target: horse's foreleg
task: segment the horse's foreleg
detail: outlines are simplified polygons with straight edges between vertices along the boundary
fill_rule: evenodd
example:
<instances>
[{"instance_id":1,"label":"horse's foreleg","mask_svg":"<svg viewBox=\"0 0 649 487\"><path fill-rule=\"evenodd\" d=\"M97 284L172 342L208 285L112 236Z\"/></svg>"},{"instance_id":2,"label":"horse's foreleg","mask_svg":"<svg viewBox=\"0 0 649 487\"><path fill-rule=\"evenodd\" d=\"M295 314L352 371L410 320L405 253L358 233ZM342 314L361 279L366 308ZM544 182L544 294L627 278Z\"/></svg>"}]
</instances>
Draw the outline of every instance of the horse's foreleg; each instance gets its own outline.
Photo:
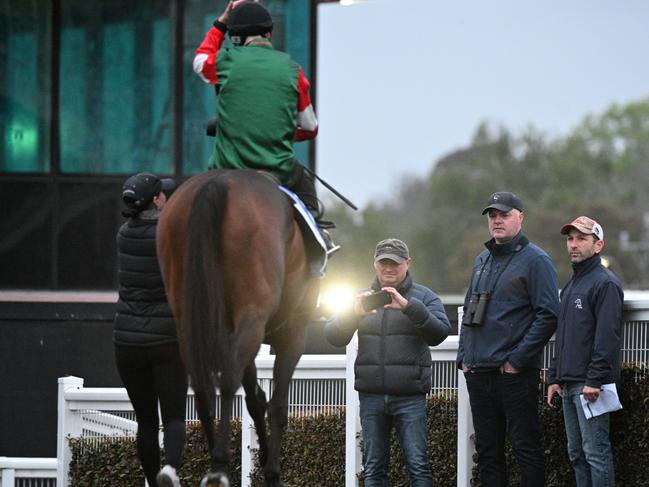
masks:
<instances>
[{"instance_id":1,"label":"horse's foreleg","mask_svg":"<svg viewBox=\"0 0 649 487\"><path fill-rule=\"evenodd\" d=\"M289 384L298 361L303 353L306 335L305 327L297 330L293 328L291 333L275 341L276 357L274 365L273 380L274 385L273 392L269 405L270 436L268 450L268 459L264 467L265 487L279 487L284 485L280 479L280 458L282 437L287 425Z\"/></svg>"},{"instance_id":2,"label":"horse's foreleg","mask_svg":"<svg viewBox=\"0 0 649 487\"><path fill-rule=\"evenodd\" d=\"M258 438L259 446L259 453L260 465L264 466L267 460L268 456L267 435L265 421L265 414L268 406L265 393L258 384L257 377L257 370L254 362L245 369L242 383L246 394L246 403L247 409L254 423Z\"/></svg>"}]
</instances>

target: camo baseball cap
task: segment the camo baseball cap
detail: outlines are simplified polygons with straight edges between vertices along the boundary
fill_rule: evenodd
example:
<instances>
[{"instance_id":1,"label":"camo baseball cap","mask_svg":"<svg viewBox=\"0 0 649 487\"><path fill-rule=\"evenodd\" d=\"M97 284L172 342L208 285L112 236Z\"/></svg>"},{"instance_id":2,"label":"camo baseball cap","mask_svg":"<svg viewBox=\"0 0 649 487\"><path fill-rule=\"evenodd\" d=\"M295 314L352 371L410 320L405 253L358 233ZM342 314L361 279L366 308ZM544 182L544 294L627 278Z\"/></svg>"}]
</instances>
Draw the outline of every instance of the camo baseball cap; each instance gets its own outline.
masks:
<instances>
[{"instance_id":1,"label":"camo baseball cap","mask_svg":"<svg viewBox=\"0 0 649 487\"><path fill-rule=\"evenodd\" d=\"M406 244L401 240L394 238L390 238L382 240L378 243L375 250L374 259L375 263L383 259L389 259L399 264L405 262L409 257L409 250Z\"/></svg>"},{"instance_id":2,"label":"camo baseball cap","mask_svg":"<svg viewBox=\"0 0 649 487\"><path fill-rule=\"evenodd\" d=\"M580 216L567 225L563 225L560 231L561 234L568 234L572 228L576 229L580 232L586 234L591 234L598 238L599 240L603 240L604 236L603 229L596 221L586 216Z\"/></svg>"}]
</instances>

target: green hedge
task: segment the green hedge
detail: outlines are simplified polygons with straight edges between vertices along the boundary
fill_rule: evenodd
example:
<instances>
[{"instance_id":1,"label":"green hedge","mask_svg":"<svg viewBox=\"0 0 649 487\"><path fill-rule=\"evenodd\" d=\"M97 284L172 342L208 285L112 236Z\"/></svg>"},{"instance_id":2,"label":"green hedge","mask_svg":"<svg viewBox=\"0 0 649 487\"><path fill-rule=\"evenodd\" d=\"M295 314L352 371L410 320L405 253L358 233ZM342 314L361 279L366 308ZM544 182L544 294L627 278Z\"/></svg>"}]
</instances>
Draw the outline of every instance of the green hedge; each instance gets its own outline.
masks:
<instances>
[{"instance_id":1,"label":"green hedge","mask_svg":"<svg viewBox=\"0 0 649 487\"><path fill-rule=\"evenodd\" d=\"M312 487L321 485L344 486L345 462L345 418L342 412L304 418L289 418L289 425L282 448L282 477L287 487ZM613 445L618 486L649 487L649 478L646 473L649 462L649 377L638 368L628 366L623 369L619 393L624 409L612 415L611 433ZM73 487L85 487L105 485L108 478L112 487L128 487L143 485L144 481L135 451L134 439L101 442L94 445L88 440L71 440L72 460L70 467L70 480ZM428 444L433 475L439 487L456 487L457 442L456 400L433 396L428 403ZM574 484L572 471L567 457L562 412L540 405L542 440L546 456L547 487L557 487ZM201 427L192 424L188 428L185 462L179 473L183 485L197 485L210 465ZM393 434L391 450L390 478L392 487L405 487L409 486L397 440ZM241 424L233 421L232 436L232 467L230 478L232 487L240 487ZM510 467L510 485L517 485L518 473L510 447L507 456ZM253 486L262 487L262 475L259 470L252 473ZM477 468L471 485L478 486Z\"/></svg>"}]
</instances>

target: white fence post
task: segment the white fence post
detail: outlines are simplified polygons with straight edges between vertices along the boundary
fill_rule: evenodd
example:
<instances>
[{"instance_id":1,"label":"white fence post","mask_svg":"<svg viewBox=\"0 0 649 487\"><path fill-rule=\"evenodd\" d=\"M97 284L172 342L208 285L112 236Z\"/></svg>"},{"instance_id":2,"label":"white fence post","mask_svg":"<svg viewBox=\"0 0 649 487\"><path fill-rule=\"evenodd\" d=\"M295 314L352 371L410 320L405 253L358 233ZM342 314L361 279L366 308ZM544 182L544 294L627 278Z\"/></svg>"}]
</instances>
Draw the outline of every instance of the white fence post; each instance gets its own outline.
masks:
<instances>
[{"instance_id":1,"label":"white fence post","mask_svg":"<svg viewBox=\"0 0 649 487\"><path fill-rule=\"evenodd\" d=\"M7 468L2 470L1 487L15 487L15 469Z\"/></svg>"},{"instance_id":2,"label":"white fence post","mask_svg":"<svg viewBox=\"0 0 649 487\"><path fill-rule=\"evenodd\" d=\"M345 487L357 487L358 483L357 474L360 470L361 462L361 455L359 439L360 428L359 407L359 400L357 391L354 388L354 365L358 349L358 337L356 332L346 348L346 425L345 476Z\"/></svg>"},{"instance_id":3,"label":"white fence post","mask_svg":"<svg viewBox=\"0 0 649 487\"><path fill-rule=\"evenodd\" d=\"M457 426L458 430L457 443L457 487L464 487L468 486L472 477L473 455L475 448L472 436L474 433L471 410L466 382L463 371L458 370L458 396Z\"/></svg>"},{"instance_id":4,"label":"white fence post","mask_svg":"<svg viewBox=\"0 0 649 487\"><path fill-rule=\"evenodd\" d=\"M469 485L472 477L473 459L473 454L475 450L475 446L472 437L474 433L471 410L466 382L463 371L458 369L457 412L457 487L464 487ZM463 306L459 306L457 311L458 317L458 343L463 314Z\"/></svg>"},{"instance_id":5,"label":"white fence post","mask_svg":"<svg viewBox=\"0 0 649 487\"><path fill-rule=\"evenodd\" d=\"M68 407L65 397L65 393L70 390L79 389L83 387L84 379L72 376L58 378L57 419L57 487L66 487L68 483L69 464L71 459L71 452L69 446L69 437L79 438L82 434L82 422L80 416L72 412Z\"/></svg>"},{"instance_id":6,"label":"white fence post","mask_svg":"<svg viewBox=\"0 0 649 487\"><path fill-rule=\"evenodd\" d=\"M241 430L241 487L249 487L251 483L250 476L252 472L252 468L253 464L252 459L252 450L258 448L256 432L254 429L254 424L245 403L245 393L242 392Z\"/></svg>"}]
</instances>

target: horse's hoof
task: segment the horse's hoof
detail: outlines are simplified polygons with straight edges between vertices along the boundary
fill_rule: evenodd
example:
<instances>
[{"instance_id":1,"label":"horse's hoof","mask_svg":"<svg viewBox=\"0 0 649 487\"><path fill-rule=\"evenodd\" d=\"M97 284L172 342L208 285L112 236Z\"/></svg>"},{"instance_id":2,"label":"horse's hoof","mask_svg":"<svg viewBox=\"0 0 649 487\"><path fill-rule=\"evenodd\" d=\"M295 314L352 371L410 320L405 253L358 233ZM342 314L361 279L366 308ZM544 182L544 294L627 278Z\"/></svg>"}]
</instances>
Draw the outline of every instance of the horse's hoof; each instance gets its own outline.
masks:
<instances>
[{"instance_id":1,"label":"horse's hoof","mask_svg":"<svg viewBox=\"0 0 649 487\"><path fill-rule=\"evenodd\" d=\"M276 478L266 478L264 481L264 487L285 487L285 485L280 479L275 477Z\"/></svg>"},{"instance_id":2,"label":"horse's hoof","mask_svg":"<svg viewBox=\"0 0 649 487\"><path fill-rule=\"evenodd\" d=\"M200 483L200 487L229 487L230 485L229 481L227 477L224 473L209 473L204 476Z\"/></svg>"}]
</instances>

